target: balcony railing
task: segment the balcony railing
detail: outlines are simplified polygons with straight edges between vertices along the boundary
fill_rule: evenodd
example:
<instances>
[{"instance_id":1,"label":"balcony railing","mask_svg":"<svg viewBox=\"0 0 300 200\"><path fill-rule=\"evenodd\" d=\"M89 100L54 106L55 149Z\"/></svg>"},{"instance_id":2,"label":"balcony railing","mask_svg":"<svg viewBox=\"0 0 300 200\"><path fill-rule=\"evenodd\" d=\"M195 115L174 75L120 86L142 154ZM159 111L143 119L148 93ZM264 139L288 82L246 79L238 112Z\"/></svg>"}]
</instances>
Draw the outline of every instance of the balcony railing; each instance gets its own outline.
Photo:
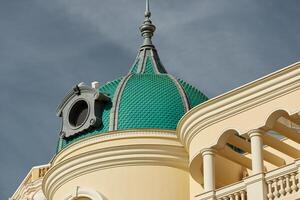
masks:
<instances>
[{"instance_id":1,"label":"balcony railing","mask_svg":"<svg viewBox=\"0 0 300 200\"><path fill-rule=\"evenodd\" d=\"M266 184L266 190L264 196L259 199L273 200L294 199L300 198L300 159L291 164L285 166L266 173L264 177L264 180ZM243 179L242 181L220 188L214 191L211 191L200 194L195 197L194 200L209 200L213 199L220 200L247 200L256 195L247 193L247 179L251 178L251 177Z\"/></svg>"},{"instance_id":2,"label":"balcony railing","mask_svg":"<svg viewBox=\"0 0 300 200\"><path fill-rule=\"evenodd\" d=\"M226 186L216 190L213 199L222 200L247 200L246 186L244 182L242 181L240 181L240 182ZM196 196L195 199L196 200L207 200L212 199L211 195L208 193L203 193L201 194Z\"/></svg>"},{"instance_id":3,"label":"balcony railing","mask_svg":"<svg viewBox=\"0 0 300 200\"><path fill-rule=\"evenodd\" d=\"M216 190L216 199L219 200L247 200L246 190L246 186L244 182L242 181L231 185L229 185L224 187L219 190Z\"/></svg>"},{"instance_id":4,"label":"balcony railing","mask_svg":"<svg viewBox=\"0 0 300 200\"><path fill-rule=\"evenodd\" d=\"M299 174L298 170L299 170L297 166L293 163L282 168L279 168L266 174L265 178L267 185L267 196L268 200L282 199L283 198L296 193L299 192L300 186Z\"/></svg>"}]
</instances>

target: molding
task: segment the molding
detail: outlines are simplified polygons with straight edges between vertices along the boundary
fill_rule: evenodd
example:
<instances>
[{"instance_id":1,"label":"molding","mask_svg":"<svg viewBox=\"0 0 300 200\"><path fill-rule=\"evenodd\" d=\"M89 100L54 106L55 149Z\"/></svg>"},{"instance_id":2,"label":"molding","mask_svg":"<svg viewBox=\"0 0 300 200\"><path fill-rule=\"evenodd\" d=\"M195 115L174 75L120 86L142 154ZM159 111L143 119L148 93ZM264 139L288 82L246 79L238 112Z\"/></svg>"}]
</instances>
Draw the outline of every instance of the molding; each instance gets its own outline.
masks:
<instances>
[{"instance_id":1,"label":"molding","mask_svg":"<svg viewBox=\"0 0 300 200\"><path fill-rule=\"evenodd\" d=\"M137 139L150 138L159 138L176 141L180 142L179 141L175 131L171 130L149 129L129 129L127 130L122 130L112 131L105 133L98 134L90 137L84 138L69 145L63 149L57 154L55 156L50 162L52 165L59 162L64 159L62 158L72 153L85 147L97 144L97 143L101 143L110 141L126 139L132 139L139 138Z\"/></svg>"},{"instance_id":2,"label":"molding","mask_svg":"<svg viewBox=\"0 0 300 200\"><path fill-rule=\"evenodd\" d=\"M144 48L141 48L140 51L140 59L141 63L140 61L137 68L137 73L143 73L144 69L144 65L146 56L146 50L148 49Z\"/></svg>"},{"instance_id":3,"label":"molding","mask_svg":"<svg viewBox=\"0 0 300 200\"><path fill-rule=\"evenodd\" d=\"M85 197L89 198L93 200L104 200L102 196L96 191L92 189L84 187L76 186L78 187L74 188L74 192L70 193L72 194L67 194L65 198L63 199L66 200L76 200L76 198L81 197Z\"/></svg>"},{"instance_id":4,"label":"molding","mask_svg":"<svg viewBox=\"0 0 300 200\"><path fill-rule=\"evenodd\" d=\"M127 132L118 132L114 134L98 135L95 137L87 139L68 147L58 154L54 159L51 167L45 176L43 182L43 190L47 199L51 200L58 189L66 183L76 178L85 174L112 168L128 166L165 166L182 169L183 170L188 171L188 157L187 153L176 137L175 132L159 132L159 130L143 131L140 130L139 132L135 131ZM139 143L130 143L130 141L135 141L138 139L147 139L143 141L139 141ZM113 140L123 140L120 146L120 142L116 143L112 143ZM104 146L108 141L111 145ZM86 146L89 150L85 151ZM150 143L148 139L150 139L152 139Z\"/></svg>"},{"instance_id":5,"label":"molding","mask_svg":"<svg viewBox=\"0 0 300 200\"><path fill-rule=\"evenodd\" d=\"M262 172L254 175L249 176L243 180L243 181L246 185L247 186L255 183L261 181L265 181L265 174L266 173Z\"/></svg>"},{"instance_id":6,"label":"molding","mask_svg":"<svg viewBox=\"0 0 300 200\"><path fill-rule=\"evenodd\" d=\"M130 75L132 72L136 64L138 64L139 60L140 60L139 57L139 56L141 52L141 50L139 50L135 59L133 63L130 68L129 73L128 71L127 75Z\"/></svg>"},{"instance_id":7,"label":"molding","mask_svg":"<svg viewBox=\"0 0 300 200\"><path fill-rule=\"evenodd\" d=\"M32 174L33 170L44 168L46 168L50 167L50 164L44 164L46 165L41 165L32 167L30 171L28 172L26 176L21 183L17 189L14 193L10 198L11 200L20 198L27 194L31 193L36 192L36 190L40 187L41 187L43 177L41 177L33 181L32 180Z\"/></svg>"},{"instance_id":8,"label":"molding","mask_svg":"<svg viewBox=\"0 0 300 200\"><path fill-rule=\"evenodd\" d=\"M214 200L216 199L215 192L213 189L212 191L210 191L204 192L200 194L195 196L194 199L195 200Z\"/></svg>"},{"instance_id":9,"label":"molding","mask_svg":"<svg viewBox=\"0 0 300 200\"><path fill-rule=\"evenodd\" d=\"M76 85L67 95L59 106L57 110L57 116L62 117L62 126L59 134L63 137L69 137L77 134L82 131L90 129L92 127L96 127L100 126L103 122L102 121L102 114L96 110L104 106L104 104L110 101L110 98L104 94L100 93L97 89L84 85L80 86ZM70 113L73 109L76 104L78 105L78 102L84 102L85 106L87 106L87 112L85 117L81 124L77 125L70 123Z\"/></svg>"},{"instance_id":10,"label":"molding","mask_svg":"<svg viewBox=\"0 0 300 200\"><path fill-rule=\"evenodd\" d=\"M265 135L266 131L259 129L252 129L254 130L249 130L251 131L247 132L247 136L248 135L250 139L255 136L262 137L264 133Z\"/></svg>"},{"instance_id":11,"label":"molding","mask_svg":"<svg viewBox=\"0 0 300 200\"><path fill-rule=\"evenodd\" d=\"M22 185L22 188L18 190L18 193L13 195L10 199L12 200L21 198L26 197L30 198L34 196L37 192L41 190L42 186L42 178L36 180L35 181L25 185Z\"/></svg>"},{"instance_id":12,"label":"molding","mask_svg":"<svg viewBox=\"0 0 300 200\"><path fill-rule=\"evenodd\" d=\"M204 129L226 119L261 105L299 89L300 87L300 62L298 62L280 70L233 90L209 100L194 108L183 117L180 121L177 128L177 134L184 145L188 150L190 144L194 137ZM288 111L290 115L300 111L296 109ZM261 125L264 126L263 122Z\"/></svg>"},{"instance_id":13,"label":"molding","mask_svg":"<svg viewBox=\"0 0 300 200\"><path fill-rule=\"evenodd\" d=\"M157 54L156 50L154 49L151 50L153 51L150 51L151 56L153 65L154 65L155 71L157 74L161 74L158 68L156 61L156 57L154 56L158 56L154 54ZM155 50L155 53L154 52Z\"/></svg>"},{"instance_id":14,"label":"molding","mask_svg":"<svg viewBox=\"0 0 300 200\"><path fill-rule=\"evenodd\" d=\"M120 101L120 99L123 93L123 91L127 83L127 82L132 75L133 74L129 74L124 77L123 78L118 85L114 94L114 96L112 102L112 107L110 113L109 127L109 131L112 131L117 129L118 121L118 112Z\"/></svg>"},{"instance_id":15,"label":"molding","mask_svg":"<svg viewBox=\"0 0 300 200\"><path fill-rule=\"evenodd\" d=\"M291 174L289 173L296 172L299 168L299 166L297 166L297 162L299 162L300 160L300 159L296 160L294 162L287 165L283 167L275 169L266 173L265 172L265 177L266 181L268 181L275 178L282 176L286 174Z\"/></svg>"},{"instance_id":16,"label":"molding","mask_svg":"<svg viewBox=\"0 0 300 200\"><path fill-rule=\"evenodd\" d=\"M173 82L176 86L180 95L181 98L185 109L185 114L190 108L189 101L187 96L183 88L180 84L176 78L171 75L168 75Z\"/></svg>"},{"instance_id":17,"label":"molding","mask_svg":"<svg viewBox=\"0 0 300 200\"><path fill-rule=\"evenodd\" d=\"M216 156L214 155L218 152L214 149L212 148L205 148L200 151L200 153L202 154L202 158L203 157L207 155Z\"/></svg>"}]
</instances>

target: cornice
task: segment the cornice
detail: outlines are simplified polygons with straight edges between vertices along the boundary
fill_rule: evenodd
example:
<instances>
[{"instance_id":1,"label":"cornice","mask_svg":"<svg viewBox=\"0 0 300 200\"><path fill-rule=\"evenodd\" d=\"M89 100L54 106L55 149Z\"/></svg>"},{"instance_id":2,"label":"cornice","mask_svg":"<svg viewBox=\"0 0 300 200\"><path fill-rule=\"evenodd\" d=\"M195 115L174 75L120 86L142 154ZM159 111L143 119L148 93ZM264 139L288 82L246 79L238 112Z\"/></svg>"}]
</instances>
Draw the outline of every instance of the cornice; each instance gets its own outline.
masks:
<instances>
[{"instance_id":1,"label":"cornice","mask_svg":"<svg viewBox=\"0 0 300 200\"><path fill-rule=\"evenodd\" d=\"M178 140L176 135L173 131L151 130L130 130L132 131L110 133L108 134L95 136L69 146L56 156L50 169L45 176L43 182L43 189L44 193L48 199L52 199L55 192L58 189L67 182L77 177L90 173L111 168L130 166L167 166L177 168L188 171L188 156L186 151ZM135 140L137 139L148 139L138 143L130 143L131 140ZM122 143L113 144L114 140L122 140ZM85 151L85 147L89 147L87 152ZM109 146L103 144L109 142Z\"/></svg>"},{"instance_id":2,"label":"cornice","mask_svg":"<svg viewBox=\"0 0 300 200\"><path fill-rule=\"evenodd\" d=\"M10 199L16 199L25 195L25 193L32 192L32 191L37 189L40 185L41 187L42 177L39 178L33 181L32 180L32 174L33 170L44 168L48 168L50 165L48 164L44 164L46 165L41 165L32 167L16 190Z\"/></svg>"},{"instance_id":3,"label":"cornice","mask_svg":"<svg viewBox=\"0 0 300 200\"><path fill-rule=\"evenodd\" d=\"M291 65L273 73L233 90L209 100L194 108L183 117L179 123L177 129L177 134L187 150L194 136L202 130L214 124L238 114L273 100L296 90L300 88L300 62Z\"/></svg>"},{"instance_id":4,"label":"cornice","mask_svg":"<svg viewBox=\"0 0 300 200\"><path fill-rule=\"evenodd\" d=\"M16 199L28 196L35 194L37 191L41 189L42 182L42 178L36 180L35 181L23 186L18 192L18 194L12 195L14 196L10 199Z\"/></svg>"},{"instance_id":5,"label":"cornice","mask_svg":"<svg viewBox=\"0 0 300 200\"><path fill-rule=\"evenodd\" d=\"M136 139L151 138L160 138L170 140L172 140L176 142L180 142L176 134L176 131L171 130L153 129L127 129L129 130L111 131L104 133L98 134L93 136L82 139L73 143L69 145L58 153L54 157L51 161L51 165L60 162L63 158L72 153L85 147L93 145L100 143L119 140L132 138L130 139L138 138Z\"/></svg>"}]
</instances>

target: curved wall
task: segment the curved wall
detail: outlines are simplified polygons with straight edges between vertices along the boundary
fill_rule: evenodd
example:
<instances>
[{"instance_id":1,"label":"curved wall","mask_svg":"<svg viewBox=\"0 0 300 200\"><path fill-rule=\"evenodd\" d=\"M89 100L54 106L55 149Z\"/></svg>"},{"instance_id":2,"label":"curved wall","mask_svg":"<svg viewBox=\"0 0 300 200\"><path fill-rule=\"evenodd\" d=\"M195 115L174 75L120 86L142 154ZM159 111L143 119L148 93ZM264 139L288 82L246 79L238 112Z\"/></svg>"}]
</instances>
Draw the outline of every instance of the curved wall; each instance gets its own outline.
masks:
<instances>
[{"instance_id":1,"label":"curved wall","mask_svg":"<svg viewBox=\"0 0 300 200\"><path fill-rule=\"evenodd\" d=\"M46 175L43 182L43 190L48 200L64 199L75 198L79 188L87 188L91 191L100 195L99 200L118 200L122 199L139 200L164 200L168 199L177 200L189 200L189 186L188 157L186 152L181 144L178 140L174 131L151 130L133 130L131 131L113 132L106 134L99 135L85 139L71 145L59 153L52 162L52 166Z\"/></svg>"}]
</instances>

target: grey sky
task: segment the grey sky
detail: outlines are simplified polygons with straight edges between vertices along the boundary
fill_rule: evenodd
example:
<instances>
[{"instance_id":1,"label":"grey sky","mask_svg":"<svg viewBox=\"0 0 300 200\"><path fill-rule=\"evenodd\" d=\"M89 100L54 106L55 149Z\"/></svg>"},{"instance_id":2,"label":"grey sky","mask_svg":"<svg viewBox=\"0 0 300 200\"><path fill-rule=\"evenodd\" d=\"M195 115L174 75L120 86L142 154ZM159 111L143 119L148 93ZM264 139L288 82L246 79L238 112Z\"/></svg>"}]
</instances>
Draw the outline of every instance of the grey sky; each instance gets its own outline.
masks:
<instances>
[{"instance_id":1,"label":"grey sky","mask_svg":"<svg viewBox=\"0 0 300 200\"><path fill-rule=\"evenodd\" d=\"M32 166L47 163L54 154L61 121L55 116L56 107L70 88L75 84L83 81L87 83L96 80L103 84L107 81L115 79L127 73L136 55L141 39L137 28L143 22L144 0L0 0L0 84L2 88L0 99L0 197L7 200ZM170 73L191 83L199 88L210 97L215 96L300 60L300 0L192 0L188 1L176 0L151 1L152 19L158 30L153 39L163 63Z\"/></svg>"}]
</instances>

